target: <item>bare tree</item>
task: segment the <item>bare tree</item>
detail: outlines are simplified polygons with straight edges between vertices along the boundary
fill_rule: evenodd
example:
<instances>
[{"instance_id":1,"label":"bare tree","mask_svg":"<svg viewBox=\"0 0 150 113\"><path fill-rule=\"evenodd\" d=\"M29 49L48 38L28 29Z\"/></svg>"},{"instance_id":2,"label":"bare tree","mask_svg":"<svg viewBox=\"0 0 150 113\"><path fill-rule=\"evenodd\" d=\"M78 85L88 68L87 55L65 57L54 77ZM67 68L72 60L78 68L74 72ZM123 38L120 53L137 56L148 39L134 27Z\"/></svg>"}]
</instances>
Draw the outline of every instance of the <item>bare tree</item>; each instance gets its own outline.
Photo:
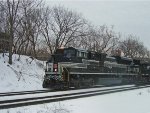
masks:
<instances>
[{"instance_id":1,"label":"bare tree","mask_svg":"<svg viewBox=\"0 0 150 113\"><path fill-rule=\"evenodd\" d=\"M85 21L80 14L77 14L77 13L67 9L63 7L57 6L59 7L53 7L51 10L47 9L46 12L47 17L45 17L45 24L43 26L43 31L42 33L45 38L45 39L50 50L51 51L62 46L66 47L68 44L76 38L78 38L84 35L83 30L84 26L86 23Z\"/></svg>"},{"instance_id":2,"label":"bare tree","mask_svg":"<svg viewBox=\"0 0 150 113\"><path fill-rule=\"evenodd\" d=\"M140 58L138 57L143 58L149 57L149 53L146 47L144 47L143 43L138 40L137 36L129 35L128 35L126 39L120 42L119 47L123 52L126 57L130 57L133 58L137 57Z\"/></svg>"},{"instance_id":3,"label":"bare tree","mask_svg":"<svg viewBox=\"0 0 150 113\"><path fill-rule=\"evenodd\" d=\"M38 44L36 44L40 34L41 25L43 21L43 18L41 16L43 6L42 5L42 1L28 0L22 0L21 3L21 10L20 8L22 15L22 17L20 21L20 25L18 31L17 29L17 34L18 38L15 42L15 45L18 53L22 52L20 51L21 49L23 54L33 55L34 57L38 56L36 54L36 45Z\"/></svg>"},{"instance_id":4,"label":"bare tree","mask_svg":"<svg viewBox=\"0 0 150 113\"><path fill-rule=\"evenodd\" d=\"M55 47L55 38L51 35L52 33L51 28L51 24L50 24L52 19L50 18L52 18L51 15L51 9L48 7L46 7L43 11L43 18L44 20L43 21L41 33L45 40L46 45L48 46L50 54L51 52L52 54Z\"/></svg>"},{"instance_id":5,"label":"bare tree","mask_svg":"<svg viewBox=\"0 0 150 113\"><path fill-rule=\"evenodd\" d=\"M99 28L95 28L94 26L89 26L89 31L88 36L87 34L85 38L84 36L80 41L80 45L78 46L80 46L87 49L94 51L100 52L111 53L111 51L117 47L117 44L119 40L120 36L120 35L114 32L113 29L114 28L109 28L106 26L99 26Z\"/></svg>"},{"instance_id":6,"label":"bare tree","mask_svg":"<svg viewBox=\"0 0 150 113\"><path fill-rule=\"evenodd\" d=\"M16 20L17 20L19 16L18 17L19 13L19 8L20 0L8 0L6 1L2 1L0 2L1 10L2 8L4 12L3 13L5 14L3 14L5 17L6 21L5 24L6 22L6 27L5 29L6 31L9 35L9 64L12 64L13 46L15 32L17 25Z\"/></svg>"},{"instance_id":7,"label":"bare tree","mask_svg":"<svg viewBox=\"0 0 150 113\"><path fill-rule=\"evenodd\" d=\"M48 52L53 53L57 48L62 47L66 47L70 46L88 49L93 51L109 53L117 48L121 49L127 57L141 57L141 58L150 56L149 52L146 47L142 43L137 40L136 36L130 35L126 38L128 39L119 42L120 37L119 33L114 32L113 27L109 27L105 25L97 27L87 24L87 20L84 19L81 14L75 12L66 8L59 6L50 8L44 6L42 0L8 0L4 1L0 0L0 32L4 32L9 38L9 63L12 64L12 58L13 52L20 54L30 55L36 57L37 57L37 54L42 54ZM48 49L45 48L47 47L43 44L47 45Z\"/></svg>"}]
</instances>

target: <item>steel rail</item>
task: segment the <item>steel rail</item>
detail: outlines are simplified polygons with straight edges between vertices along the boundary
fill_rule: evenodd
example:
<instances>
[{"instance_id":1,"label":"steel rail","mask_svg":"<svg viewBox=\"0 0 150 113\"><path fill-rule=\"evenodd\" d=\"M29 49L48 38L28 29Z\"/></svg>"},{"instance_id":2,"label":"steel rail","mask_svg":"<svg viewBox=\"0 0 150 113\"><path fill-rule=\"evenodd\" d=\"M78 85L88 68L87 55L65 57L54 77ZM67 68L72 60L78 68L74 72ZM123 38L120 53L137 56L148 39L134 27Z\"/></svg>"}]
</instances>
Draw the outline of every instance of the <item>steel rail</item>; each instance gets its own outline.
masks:
<instances>
[{"instance_id":1,"label":"steel rail","mask_svg":"<svg viewBox=\"0 0 150 113\"><path fill-rule=\"evenodd\" d=\"M32 91L24 91L14 92L10 92L0 93L0 97L8 96L19 95L32 94L41 93L52 92L56 92L53 90L34 90Z\"/></svg>"},{"instance_id":2,"label":"steel rail","mask_svg":"<svg viewBox=\"0 0 150 113\"><path fill-rule=\"evenodd\" d=\"M124 84L122 85L101 85L97 86L99 85L91 87L87 87L77 88L78 89L74 88L70 88L67 90L57 90L51 89L43 90L39 90L25 91L12 92L8 92L0 93L0 97L9 96L21 95L30 94L46 93L52 92L63 91L67 91L74 90L83 89L94 88L107 87L111 87L122 86L126 86Z\"/></svg>"}]
</instances>

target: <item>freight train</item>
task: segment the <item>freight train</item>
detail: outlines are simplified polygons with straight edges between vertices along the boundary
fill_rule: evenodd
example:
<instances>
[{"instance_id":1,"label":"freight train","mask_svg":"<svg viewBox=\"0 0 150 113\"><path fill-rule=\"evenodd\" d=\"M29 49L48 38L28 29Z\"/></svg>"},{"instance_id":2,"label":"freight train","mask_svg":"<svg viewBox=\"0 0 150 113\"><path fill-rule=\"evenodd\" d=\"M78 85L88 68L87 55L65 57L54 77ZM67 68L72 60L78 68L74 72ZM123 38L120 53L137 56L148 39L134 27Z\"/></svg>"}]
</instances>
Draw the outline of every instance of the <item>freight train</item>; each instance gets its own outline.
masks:
<instances>
[{"instance_id":1,"label":"freight train","mask_svg":"<svg viewBox=\"0 0 150 113\"><path fill-rule=\"evenodd\" d=\"M109 56L104 53L99 53L94 51L90 51L83 49L78 49L73 47L69 47L67 48L63 48L57 49L46 64L46 68L44 78L43 84L43 88L63 89L67 89L71 87L77 88L86 87L91 87L94 85L105 85L126 84L131 84L136 83L134 84L141 83L149 83L150 79L150 64L146 62L141 63L141 60L124 57L118 56L119 55Z\"/></svg>"}]
</instances>

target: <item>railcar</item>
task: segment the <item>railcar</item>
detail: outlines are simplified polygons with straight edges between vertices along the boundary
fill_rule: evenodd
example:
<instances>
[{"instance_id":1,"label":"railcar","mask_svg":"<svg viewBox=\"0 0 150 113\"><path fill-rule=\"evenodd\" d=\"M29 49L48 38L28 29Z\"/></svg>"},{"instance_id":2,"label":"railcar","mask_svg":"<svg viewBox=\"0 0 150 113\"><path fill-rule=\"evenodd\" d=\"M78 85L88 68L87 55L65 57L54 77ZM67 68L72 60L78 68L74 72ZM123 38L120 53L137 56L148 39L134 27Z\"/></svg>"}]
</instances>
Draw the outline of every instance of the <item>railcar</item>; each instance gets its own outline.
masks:
<instances>
[{"instance_id":1,"label":"railcar","mask_svg":"<svg viewBox=\"0 0 150 113\"><path fill-rule=\"evenodd\" d=\"M72 47L67 47L69 48L57 49L55 53L55 55L54 53L46 64L46 68L44 78L43 84L43 88L65 89L67 89L71 87L77 88L84 87L90 87L94 85L108 85L134 83L138 81L140 77L141 73L145 69L145 65L143 63L142 67L140 64L140 60L137 60L129 58L117 56L108 56L107 54L103 53L99 53L97 52L74 48ZM142 69L140 68L143 67Z\"/></svg>"}]
</instances>

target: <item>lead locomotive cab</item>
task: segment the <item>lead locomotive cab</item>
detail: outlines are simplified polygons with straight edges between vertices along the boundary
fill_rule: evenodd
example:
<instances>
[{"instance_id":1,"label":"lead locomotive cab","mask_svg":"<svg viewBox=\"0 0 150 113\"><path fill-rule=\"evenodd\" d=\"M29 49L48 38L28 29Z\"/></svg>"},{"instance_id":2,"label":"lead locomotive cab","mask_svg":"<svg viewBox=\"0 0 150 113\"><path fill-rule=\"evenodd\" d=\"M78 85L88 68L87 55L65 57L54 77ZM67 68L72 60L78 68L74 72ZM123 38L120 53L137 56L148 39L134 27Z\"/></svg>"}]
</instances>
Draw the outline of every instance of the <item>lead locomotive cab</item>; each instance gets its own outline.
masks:
<instances>
[{"instance_id":1,"label":"lead locomotive cab","mask_svg":"<svg viewBox=\"0 0 150 113\"><path fill-rule=\"evenodd\" d=\"M59 89L62 88L68 88L70 85L70 79L71 81L69 69L71 67L75 67L81 64L83 59L87 59L88 57L88 51L83 49L78 49L71 47L67 47L69 48L65 48L57 49L55 53L51 56L50 60L46 63L46 67L44 79L43 86L45 88L47 87L56 88L54 89L59 88Z\"/></svg>"},{"instance_id":2,"label":"lead locomotive cab","mask_svg":"<svg viewBox=\"0 0 150 113\"><path fill-rule=\"evenodd\" d=\"M56 51L51 57L49 61L48 61L46 65L46 69L44 78L43 87L46 88L62 89L72 87L87 87L94 85L98 79L97 78L103 74L103 76L107 76L105 75L104 74L104 62L106 58L106 54L102 53L98 53L94 51L90 51L83 49L79 49L71 47L67 47L69 48L57 49Z\"/></svg>"}]
</instances>

